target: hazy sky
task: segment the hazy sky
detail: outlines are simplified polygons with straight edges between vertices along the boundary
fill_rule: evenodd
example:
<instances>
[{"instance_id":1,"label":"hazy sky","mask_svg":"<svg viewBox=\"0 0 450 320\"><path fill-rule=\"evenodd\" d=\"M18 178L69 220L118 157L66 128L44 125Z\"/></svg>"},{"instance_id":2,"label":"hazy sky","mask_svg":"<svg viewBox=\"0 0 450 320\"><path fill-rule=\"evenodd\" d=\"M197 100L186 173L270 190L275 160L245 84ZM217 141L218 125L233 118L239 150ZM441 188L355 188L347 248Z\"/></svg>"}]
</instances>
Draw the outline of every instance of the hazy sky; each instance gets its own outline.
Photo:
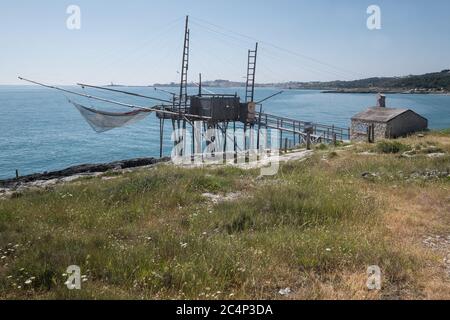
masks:
<instances>
[{"instance_id":1,"label":"hazy sky","mask_svg":"<svg viewBox=\"0 0 450 320\"><path fill-rule=\"evenodd\" d=\"M113 0L70 0L10 1L2 0L0 4L0 84L18 84L17 75L52 83L72 84L78 81L97 84L116 83L143 85L158 82L179 81L184 18L187 13L191 18L191 56L189 80L196 80L200 71L207 80L220 79L243 80L246 70L247 50L254 46L255 39L260 41L257 82L267 82L297 80L302 81L348 79L376 76L387 76L417 74L450 68L450 0L421 1L417 0L263 0ZM69 30L66 26L68 5L78 5L81 10L81 30ZM366 9L373 3L381 8L381 30L369 30L366 23L368 16Z\"/></svg>"}]
</instances>

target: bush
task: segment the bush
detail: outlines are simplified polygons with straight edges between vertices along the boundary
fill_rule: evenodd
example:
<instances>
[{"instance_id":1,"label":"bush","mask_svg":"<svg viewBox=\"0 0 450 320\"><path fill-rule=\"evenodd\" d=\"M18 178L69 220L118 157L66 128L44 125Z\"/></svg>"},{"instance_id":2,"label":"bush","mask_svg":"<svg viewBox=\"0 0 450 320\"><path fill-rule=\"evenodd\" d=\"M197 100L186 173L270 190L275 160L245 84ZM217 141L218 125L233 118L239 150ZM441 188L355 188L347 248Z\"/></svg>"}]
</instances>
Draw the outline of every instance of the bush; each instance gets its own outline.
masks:
<instances>
[{"instance_id":1,"label":"bush","mask_svg":"<svg viewBox=\"0 0 450 320\"><path fill-rule=\"evenodd\" d=\"M326 150L328 149L328 145L327 145L323 143L320 144L315 147L316 150Z\"/></svg>"},{"instance_id":2,"label":"bush","mask_svg":"<svg viewBox=\"0 0 450 320\"><path fill-rule=\"evenodd\" d=\"M410 145L406 145L396 141L382 141L378 143L377 142L376 151L380 153L391 154L395 154L401 152L407 151L411 149Z\"/></svg>"}]
</instances>

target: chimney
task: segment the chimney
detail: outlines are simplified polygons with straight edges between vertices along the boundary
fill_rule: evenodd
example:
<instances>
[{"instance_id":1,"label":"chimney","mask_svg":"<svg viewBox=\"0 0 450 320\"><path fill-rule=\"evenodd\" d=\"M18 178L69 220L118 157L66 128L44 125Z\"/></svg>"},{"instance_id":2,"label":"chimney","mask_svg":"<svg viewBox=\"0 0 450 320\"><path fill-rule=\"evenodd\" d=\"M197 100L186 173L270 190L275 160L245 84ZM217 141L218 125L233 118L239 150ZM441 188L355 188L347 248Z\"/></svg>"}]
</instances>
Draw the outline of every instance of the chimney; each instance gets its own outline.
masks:
<instances>
[{"instance_id":1,"label":"chimney","mask_svg":"<svg viewBox=\"0 0 450 320\"><path fill-rule=\"evenodd\" d=\"M384 108L386 107L386 96L382 94L378 94L377 99L377 107Z\"/></svg>"}]
</instances>

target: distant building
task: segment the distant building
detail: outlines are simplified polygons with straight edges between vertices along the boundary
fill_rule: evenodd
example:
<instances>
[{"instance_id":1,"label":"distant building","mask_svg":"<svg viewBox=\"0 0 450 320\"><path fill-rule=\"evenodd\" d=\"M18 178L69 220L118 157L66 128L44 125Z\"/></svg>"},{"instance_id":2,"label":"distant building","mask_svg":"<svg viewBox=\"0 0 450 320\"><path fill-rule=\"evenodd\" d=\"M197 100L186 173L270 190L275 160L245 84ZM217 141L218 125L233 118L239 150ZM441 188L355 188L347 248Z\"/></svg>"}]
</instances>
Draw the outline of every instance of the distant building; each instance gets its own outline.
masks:
<instances>
[{"instance_id":1,"label":"distant building","mask_svg":"<svg viewBox=\"0 0 450 320\"><path fill-rule=\"evenodd\" d=\"M371 107L364 111L359 113L352 117L351 122L351 141L371 141L373 142L377 140L401 137L414 132L426 130L428 127L428 120L420 115L409 109L387 108L384 95L378 95L376 107Z\"/></svg>"}]
</instances>

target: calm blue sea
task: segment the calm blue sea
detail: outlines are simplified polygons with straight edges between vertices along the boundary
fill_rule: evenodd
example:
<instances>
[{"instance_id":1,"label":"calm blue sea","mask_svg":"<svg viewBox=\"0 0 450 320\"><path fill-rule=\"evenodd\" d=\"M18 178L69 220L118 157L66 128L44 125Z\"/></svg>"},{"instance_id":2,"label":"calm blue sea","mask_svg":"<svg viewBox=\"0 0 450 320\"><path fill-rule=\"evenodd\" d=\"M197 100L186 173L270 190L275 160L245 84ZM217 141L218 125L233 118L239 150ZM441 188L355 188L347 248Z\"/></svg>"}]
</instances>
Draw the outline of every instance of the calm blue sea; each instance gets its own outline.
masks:
<instances>
[{"instance_id":1,"label":"calm blue sea","mask_svg":"<svg viewBox=\"0 0 450 320\"><path fill-rule=\"evenodd\" d=\"M159 156L159 123L153 114L138 124L100 134L95 133L72 105L68 103L66 96L58 91L32 86L0 86L0 179L13 177L17 168L21 175L60 169L76 164L106 162L137 157ZM324 94L319 91L291 90L264 103L264 111L266 112L302 120L348 127L352 115L375 104L375 96L363 94ZM388 95L387 104L391 107L410 108L429 119L431 129L450 128L450 96L436 95ZM151 106L151 101L89 89L88 93L127 102ZM126 89L139 93L169 98L165 93L157 93L151 88L138 87ZM81 98L73 97L75 101L91 106L111 110L111 106ZM278 90L263 88L256 90L256 99L262 99ZM216 92L244 94L242 88L228 89L210 89ZM166 153L170 152L169 130L167 132ZM70 87L80 92L84 90Z\"/></svg>"}]
</instances>

